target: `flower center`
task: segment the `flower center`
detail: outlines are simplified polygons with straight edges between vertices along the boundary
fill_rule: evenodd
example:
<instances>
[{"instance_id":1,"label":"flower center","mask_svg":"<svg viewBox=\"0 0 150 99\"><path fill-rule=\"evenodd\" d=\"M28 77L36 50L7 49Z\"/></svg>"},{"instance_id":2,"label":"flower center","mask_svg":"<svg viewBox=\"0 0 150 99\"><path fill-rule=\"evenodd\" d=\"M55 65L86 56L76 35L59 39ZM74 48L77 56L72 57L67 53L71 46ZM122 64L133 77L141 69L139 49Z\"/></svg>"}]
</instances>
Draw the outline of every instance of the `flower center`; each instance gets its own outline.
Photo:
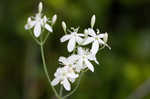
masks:
<instances>
[{"instance_id":1,"label":"flower center","mask_svg":"<svg viewBox=\"0 0 150 99\"><path fill-rule=\"evenodd\" d=\"M96 35L95 39L98 40L99 39Z\"/></svg>"}]
</instances>

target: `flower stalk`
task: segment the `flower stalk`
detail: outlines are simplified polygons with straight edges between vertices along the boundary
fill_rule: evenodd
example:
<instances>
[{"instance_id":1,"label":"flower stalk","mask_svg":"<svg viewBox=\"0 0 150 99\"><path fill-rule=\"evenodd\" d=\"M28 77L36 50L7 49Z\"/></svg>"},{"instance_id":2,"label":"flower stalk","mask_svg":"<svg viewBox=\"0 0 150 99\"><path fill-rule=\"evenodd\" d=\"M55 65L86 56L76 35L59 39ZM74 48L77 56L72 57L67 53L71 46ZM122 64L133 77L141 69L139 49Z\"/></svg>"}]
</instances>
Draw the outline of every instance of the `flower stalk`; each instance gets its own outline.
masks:
<instances>
[{"instance_id":1,"label":"flower stalk","mask_svg":"<svg viewBox=\"0 0 150 99\"><path fill-rule=\"evenodd\" d=\"M54 87L54 86L51 85L51 80L49 76L49 75L46 64L45 59L44 53L43 44L41 42L40 46L41 50L41 54L43 65L44 72L46 76L51 87L57 98L59 99L63 99L64 98L60 98L62 97L60 96L59 95Z\"/></svg>"}]
</instances>

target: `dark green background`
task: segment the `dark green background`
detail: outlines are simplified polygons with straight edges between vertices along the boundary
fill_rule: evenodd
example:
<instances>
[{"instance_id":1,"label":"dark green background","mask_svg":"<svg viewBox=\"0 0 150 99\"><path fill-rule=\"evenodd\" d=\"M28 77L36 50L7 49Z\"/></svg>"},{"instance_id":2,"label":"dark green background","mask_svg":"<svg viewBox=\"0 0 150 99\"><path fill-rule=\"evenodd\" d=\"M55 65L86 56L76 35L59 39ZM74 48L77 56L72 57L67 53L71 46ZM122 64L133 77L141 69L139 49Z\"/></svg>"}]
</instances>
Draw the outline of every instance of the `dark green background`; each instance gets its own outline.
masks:
<instances>
[{"instance_id":1,"label":"dark green background","mask_svg":"<svg viewBox=\"0 0 150 99\"><path fill-rule=\"evenodd\" d=\"M53 74L59 65L58 60L57 62L59 56L66 56L68 55L66 47L68 43L60 43L60 39L64 34L61 25L62 20L66 21L68 27L75 26L80 26L80 31L82 32L84 28L90 27L90 19L93 14L96 14L96 20L95 29L100 28L101 32L109 32L109 37L108 44L111 46L112 50L106 48L98 53L97 57L100 65L94 64L95 68L95 73L88 72L82 79L81 84L79 88L76 93L72 95L69 99L150 99L150 54L150 0L43 0L44 6L44 13L49 17L56 13L58 15L58 19L54 27L54 33L50 35L48 40L45 46L45 52L46 60L48 65L48 69L51 75L51 78L53 78ZM33 40L28 31L25 31L24 26L28 17L34 15L37 11L37 7L40 0L1 0L0 3L0 99L55 99L54 94L51 89L45 76L43 71L40 53L40 48ZM128 97L134 94L134 97L130 98ZM135 93L137 96L136 98Z\"/></svg>"}]
</instances>

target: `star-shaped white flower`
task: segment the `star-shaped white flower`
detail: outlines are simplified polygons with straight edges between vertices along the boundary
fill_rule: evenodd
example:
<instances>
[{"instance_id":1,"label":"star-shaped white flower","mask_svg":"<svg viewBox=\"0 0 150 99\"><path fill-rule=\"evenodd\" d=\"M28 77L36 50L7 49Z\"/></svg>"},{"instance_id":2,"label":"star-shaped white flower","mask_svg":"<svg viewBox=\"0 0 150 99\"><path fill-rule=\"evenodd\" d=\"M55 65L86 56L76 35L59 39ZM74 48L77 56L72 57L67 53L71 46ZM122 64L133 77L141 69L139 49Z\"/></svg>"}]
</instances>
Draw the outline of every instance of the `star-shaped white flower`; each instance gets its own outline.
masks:
<instances>
[{"instance_id":1,"label":"star-shaped white flower","mask_svg":"<svg viewBox=\"0 0 150 99\"><path fill-rule=\"evenodd\" d=\"M107 48L111 49L107 44L108 36L107 32L105 33L99 34L99 32L98 28L96 33L93 28L95 23L96 18L94 14L91 19L91 28L90 28L84 30L85 38L85 39L82 43L82 45L86 45L90 43L92 43L92 46L91 51L94 55L95 54L97 53L99 49L99 45L103 45L109 47Z\"/></svg>"},{"instance_id":2,"label":"star-shaped white flower","mask_svg":"<svg viewBox=\"0 0 150 99\"><path fill-rule=\"evenodd\" d=\"M89 36L86 38L85 39L83 43L81 44L86 45L88 45L86 44L92 43L92 46L91 51L94 55L95 54L97 53L99 49L99 45L103 45L108 47L111 48L107 45L106 41L107 43L106 38L107 40L106 35L108 38L108 34L107 33L99 34L99 32L96 33L92 28L88 28L90 29L86 29L85 31ZM105 42L104 40L105 37Z\"/></svg>"},{"instance_id":3,"label":"star-shaped white flower","mask_svg":"<svg viewBox=\"0 0 150 99\"><path fill-rule=\"evenodd\" d=\"M94 53L93 55L91 52L90 53L88 49L84 49L80 47L78 49L78 55L77 53L78 57L78 61L77 64L83 68L81 69L85 69L86 67L93 72L94 72L94 67L91 63L90 61L95 61L98 65L99 63L96 58Z\"/></svg>"},{"instance_id":4,"label":"star-shaped white flower","mask_svg":"<svg viewBox=\"0 0 150 99\"><path fill-rule=\"evenodd\" d=\"M58 84L58 83L62 84L67 91L70 91L71 89L70 81L71 82L73 83L78 76L78 74L75 74L74 70L71 68L73 67L65 66L61 68L58 68L55 74L54 73L55 78L52 82L52 84L51 82L52 86L54 86Z\"/></svg>"},{"instance_id":5,"label":"star-shaped white flower","mask_svg":"<svg viewBox=\"0 0 150 99\"><path fill-rule=\"evenodd\" d=\"M35 37L39 37L42 31L42 28L44 28L50 32L53 32L52 26L51 26L47 23L50 22L47 17L42 15L42 11L43 7L42 2L39 3L38 12L35 16L36 17L33 16L29 17L27 21L27 24L25 25L25 29L28 30L32 29L34 26L34 28L33 32ZM51 21L52 25L56 22L53 21L56 21L57 17L55 14L52 19L52 23Z\"/></svg>"},{"instance_id":6,"label":"star-shaped white flower","mask_svg":"<svg viewBox=\"0 0 150 99\"><path fill-rule=\"evenodd\" d=\"M80 44L83 40L84 39L80 38L84 36L84 34L78 33L78 29L80 28L73 29L75 28L70 28L74 31L70 31L70 34L67 34L63 36L60 40L61 42L65 42L65 41L69 40L67 47L68 51L71 52L75 49L76 43Z\"/></svg>"}]
</instances>

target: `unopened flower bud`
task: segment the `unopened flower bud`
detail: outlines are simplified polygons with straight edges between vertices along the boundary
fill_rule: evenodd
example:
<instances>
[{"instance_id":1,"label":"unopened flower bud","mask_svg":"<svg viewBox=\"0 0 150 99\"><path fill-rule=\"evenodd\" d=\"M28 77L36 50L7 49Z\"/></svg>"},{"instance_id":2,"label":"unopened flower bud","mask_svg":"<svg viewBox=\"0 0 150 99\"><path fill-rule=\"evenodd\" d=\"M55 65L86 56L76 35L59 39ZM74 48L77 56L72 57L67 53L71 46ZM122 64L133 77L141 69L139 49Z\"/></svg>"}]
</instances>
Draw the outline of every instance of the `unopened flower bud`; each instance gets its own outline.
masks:
<instances>
[{"instance_id":1,"label":"unopened flower bud","mask_svg":"<svg viewBox=\"0 0 150 99\"><path fill-rule=\"evenodd\" d=\"M105 47L106 45L111 51L111 47L107 44L108 38L108 34L107 31L104 35L103 39L105 43Z\"/></svg>"},{"instance_id":2,"label":"unopened flower bud","mask_svg":"<svg viewBox=\"0 0 150 99\"><path fill-rule=\"evenodd\" d=\"M52 18L52 25L54 25L57 19L57 15L55 14Z\"/></svg>"},{"instance_id":3,"label":"unopened flower bud","mask_svg":"<svg viewBox=\"0 0 150 99\"><path fill-rule=\"evenodd\" d=\"M91 27L93 28L94 27L96 18L94 14L91 19Z\"/></svg>"},{"instance_id":4,"label":"unopened flower bud","mask_svg":"<svg viewBox=\"0 0 150 99\"><path fill-rule=\"evenodd\" d=\"M38 8L39 13L43 12L42 11L43 6L42 2L40 2Z\"/></svg>"},{"instance_id":5,"label":"unopened flower bud","mask_svg":"<svg viewBox=\"0 0 150 99\"><path fill-rule=\"evenodd\" d=\"M106 44L108 39L108 34L107 31L104 35L103 39Z\"/></svg>"},{"instance_id":6,"label":"unopened flower bud","mask_svg":"<svg viewBox=\"0 0 150 99\"><path fill-rule=\"evenodd\" d=\"M62 22L62 26L65 33L66 33L66 24L63 20Z\"/></svg>"}]
</instances>

